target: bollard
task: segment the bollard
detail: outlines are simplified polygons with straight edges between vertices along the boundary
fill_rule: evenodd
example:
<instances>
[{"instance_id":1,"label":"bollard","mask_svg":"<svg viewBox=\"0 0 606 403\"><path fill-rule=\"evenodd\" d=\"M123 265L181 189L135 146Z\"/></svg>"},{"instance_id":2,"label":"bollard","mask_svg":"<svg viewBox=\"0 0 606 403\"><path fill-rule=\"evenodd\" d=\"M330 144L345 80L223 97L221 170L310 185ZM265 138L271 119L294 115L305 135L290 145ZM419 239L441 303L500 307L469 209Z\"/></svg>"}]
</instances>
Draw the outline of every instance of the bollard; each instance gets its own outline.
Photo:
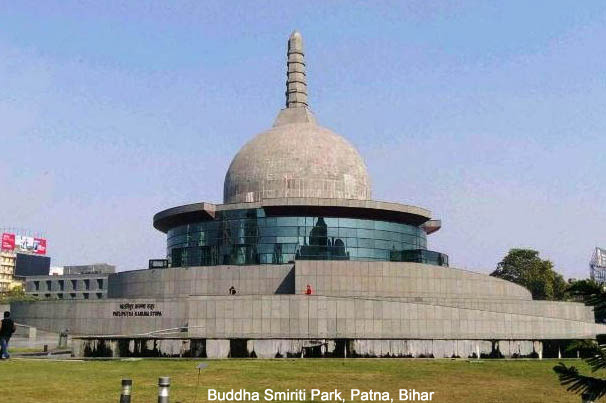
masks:
<instances>
[{"instance_id":1,"label":"bollard","mask_svg":"<svg viewBox=\"0 0 606 403\"><path fill-rule=\"evenodd\" d=\"M122 379L122 391L120 397L120 403L130 403L131 401L132 380L130 379Z\"/></svg>"},{"instance_id":2,"label":"bollard","mask_svg":"<svg viewBox=\"0 0 606 403\"><path fill-rule=\"evenodd\" d=\"M66 348L67 346L67 332L65 331L61 331L59 335L58 349L59 348Z\"/></svg>"},{"instance_id":3,"label":"bollard","mask_svg":"<svg viewBox=\"0 0 606 403\"><path fill-rule=\"evenodd\" d=\"M170 378L168 377L160 377L158 381L158 403L169 403L169 398Z\"/></svg>"}]
</instances>

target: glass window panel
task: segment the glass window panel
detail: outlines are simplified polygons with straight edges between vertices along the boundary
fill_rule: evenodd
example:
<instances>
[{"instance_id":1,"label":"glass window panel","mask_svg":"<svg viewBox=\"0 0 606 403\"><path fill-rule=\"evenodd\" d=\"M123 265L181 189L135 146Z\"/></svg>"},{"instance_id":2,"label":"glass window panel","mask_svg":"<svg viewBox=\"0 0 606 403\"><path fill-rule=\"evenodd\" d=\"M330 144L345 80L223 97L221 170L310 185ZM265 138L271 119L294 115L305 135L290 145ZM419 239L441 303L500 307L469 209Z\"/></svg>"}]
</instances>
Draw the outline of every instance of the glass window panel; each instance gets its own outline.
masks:
<instances>
[{"instance_id":1,"label":"glass window panel","mask_svg":"<svg viewBox=\"0 0 606 403\"><path fill-rule=\"evenodd\" d=\"M333 227L338 228L339 226L339 219L337 218L330 218L324 217L324 221L328 227Z\"/></svg>"},{"instance_id":2,"label":"glass window panel","mask_svg":"<svg viewBox=\"0 0 606 403\"><path fill-rule=\"evenodd\" d=\"M337 228L333 228L329 227L328 229L327 227L327 236L333 238L337 238L339 235L339 229Z\"/></svg>"},{"instance_id":3,"label":"glass window panel","mask_svg":"<svg viewBox=\"0 0 606 403\"><path fill-rule=\"evenodd\" d=\"M298 236L298 227L276 227L274 230L276 235L279 236L290 236L290 237L294 236Z\"/></svg>"},{"instance_id":4,"label":"glass window panel","mask_svg":"<svg viewBox=\"0 0 606 403\"><path fill-rule=\"evenodd\" d=\"M284 236L286 237L280 237L280 236L276 238L277 243L291 243L298 244L298 237L290 237Z\"/></svg>"},{"instance_id":5,"label":"glass window panel","mask_svg":"<svg viewBox=\"0 0 606 403\"><path fill-rule=\"evenodd\" d=\"M264 212L261 208L226 212L217 212L217 220L192 223L170 229L167 234L167 255L172 258L173 253L176 258L179 253L172 251L182 248L180 253L182 264L187 265L238 264L277 263L292 260L296 251L304 257L316 259L388 260L403 260L410 261L422 259L433 264L447 264L447 256L434 252L426 251L426 234L418 227L395 222L357 219L324 217L322 221L326 224L326 239L321 233L314 239L326 242L326 246L318 245L310 245L310 233L318 221L318 217L276 217L264 218Z\"/></svg>"},{"instance_id":6,"label":"glass window panel","mask_svg":"<svg viewBox=\"0 0 606 403\"><path fill-rule=\"evenodd\" d=\"M369 239L374 237L374 230L364 229L361 228L357 230L358 236L360 238L369 238Z\"/></svg>"},{"instance_id":7,"label":"glass window panel","mask_svg":"<svg viewBox=\"0 0 606 403\"><path fill-rule=\"evenodd\" d=\"M375 222L375 226L374 228L378 230L383 230L388 231L392 230L392 228L389 222L381 221L377 221Z\"/></svg>"},{"instance_id":8,"label":"glass window panel","mask_svg":"<svg viewBox=\"0 0 606 403\"><path fill-rule=\"evenodd\" d=\"M374 229L375 227L375 222L372 220L358 220L359 225L357 226L360 228L370 229Z\"/></svg>"},{"instance_id":9,"label":"glass window panel","mask_svg":"<svg viewBox=\"0 0 606 403\"><path fill-rule=\"evenodd\" d=\"M297 226L299 225L297 217L278 217L277 220L277 225L280 226Z\"/></svg>"},{"instance_id":10,"label":"glass window panel","mask_svg":"<svg viewBox=\"0 0 606 403\"><path fill-rule=\"evenodd\" d=\"M358 247L369 248L374 248L375 244L375 240L371 239L362 238L358 239Z\"/></svg>"},{"instance_id":11,"label":"glass window panel","mask_svg":"<svg viewBox=\"0 0 606 403\"><path fill-rule=\"evenodd\" d=\"M339 236L343 238L346 237L356 237L357 235L357 230L353 228L344 228L340 227L338 232Z\"/></svg>"},{"instance_id":12,"label":"glass window panel","mask_svg":"<svg viewBox=\"0 0 606 403\"><path fill-rule=\"evenodd\" d=\"M338 219L339 225L339 227L344 228L344 227L349 228L355 228L357 227L355 219L344 218L340 218Z\"/></svg>"},{"instance_id":13,"label":"glass window panel","mask_svg":"<svg viewBox=\"0 0 606 403\"><path fill-rule=\"evenodd\" d=\"M374 247L378 249L395 249L395 246L393 242L392 241L378 240L374 240Z\"/></svg>"},{"instance_id":14,"label":"glass window panel","mask_svg":"<svg viewBox=\"0 0 606 403\"><path fill-rule=\"evenodd\" d=\"M277 242L277 238L274 236L265 236L259 238L259 243L268 244L274 244Z\"/></svg>"}]
</instances>

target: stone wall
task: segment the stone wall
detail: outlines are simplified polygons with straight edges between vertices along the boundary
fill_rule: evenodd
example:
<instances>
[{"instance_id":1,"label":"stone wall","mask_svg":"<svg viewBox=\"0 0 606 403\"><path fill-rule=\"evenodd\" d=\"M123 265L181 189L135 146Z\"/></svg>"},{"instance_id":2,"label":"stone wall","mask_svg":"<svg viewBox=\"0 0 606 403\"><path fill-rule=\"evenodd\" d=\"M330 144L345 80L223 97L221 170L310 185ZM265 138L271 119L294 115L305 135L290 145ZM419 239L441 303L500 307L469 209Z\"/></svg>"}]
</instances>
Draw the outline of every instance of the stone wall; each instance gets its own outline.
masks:
<instances>
[{"instance_id":1,"label":"stone wall","mask_svg":"<svg viewBox=\"0 0 606 403\"><path fill-rule=\"evenodd\" d=\"M193 295L228 295L230 286L234 286L238 294L245 295L265 295L294 293L294 265L289 265L227 266L221 266L157 269L122 272L109 275L108 298L168 298Z\"/></svg>"},{"instance_id":2,"label":"stone wall","mask_svg":"<svg viewBox=\"0 0 606 403\"><path fill-rule=\"evenodd\" d=\"M275 295L270 296L213 297L207 296L190 297L189 302L189 333L191 337L210 338L309 338L350 339L369 338L392 339L508 339L512 340L545 339L580 339L595 338L596 332L604 332L606 326L579 320L572 320L462 308L354 297L340 297Z\"/></svg>"},{"instance_id":3,"label":"stone wall","mask_svg":"<svg viewBox=\"0 0 606 403\"><path fill-rule=\"evenodd\" d=\"M96 335L99 343L88 344L89 351L168 355L189 350L219 359L235 352L240 356L279 356L347 354L358 356L468 356L473 345L476 354L486 354L489 344L493 354L498 339L504 355L527 355L531 341L587 339L606 333L606 325L595 324L592 309L579 303L532 301L528 291L517 285L484 275L461 270L414 263L297 261L296 265L224 266L144 270L112 274L109 278L109 299L101 300L18 302L10 305L15 321L47 331L58 332L67 329L75 336ZM205 342L186 349L177 342L157 342L176 339ZM155 341L153 345L137 341L127 345L124 340L134 337ZM314 289L312 295L303 295L307 283ZM237 290L237 295L227 295L231 285ZM463 341L478 340L475 344Z\"/></svg>"},{"instance_id":4,"label":"stone wall","mask_svg":"<svg viewBox=\"0 0 606 403\"><path fill-rule=\"evenodd\" d=\"M179 333L179 328L187 328L188 318L188 304L182 300L174 299L108 299L91 301L83 300L74 301L64 300L54 300L34 302L15 302L11 303L12 316L16 322L36 327L43 330L57 332L69 329L70 333L76 335L94 334L99 335L136 335L150 333L164 334ZM145 305L145 308L136 308L137 305Z\"/></svg>"},{"instance_id":5,"label":"stone wall","mask_svg":"<svg viewBox=\"0 0 606 403\"><path fill-rule=\"evenodd\" d=\"M330 261L307 261L301 260L296 262L295 275L295 292L303 295L307 284L311 285L317 295L341 296L388 297L432 297L466 299L497 299L532 300L531 292L516 284L483 274L452 268L417 263L399 262Z\"/></svg>"},{"instance_id":6,"label":"stone wall","mask_svg":"<svg viewBox=\"0 0 606 403\"><path fill-rule=\"evenodd\" d=\"M541 341L525 340L436 340L414 339L407 340L395 339L390 340L364 339L318 339L314 340L300 339L243 339L239 340L221 339L186 339L174 338L170 339L140 338L73 338L74 356L83 357L199 357L215 359L232 358L260 358L265 359L291 357L302 358L338 357L345 358L368 357L403 358L502 358L543 357L543 347Z\"/></svg>"},{"instance_id":7,"label":"stone wall","mask_svg":"<svg viewBox=\"0 0 606 403\"><path fill-rule=\"evenodd\" d=\"M388 298L386 299L404 302L412 302L420 304L424 304L472 309L505 313L514 313L535 316L591 322L595 322L595 315L592 307L579 303L559 301L526 301L520 300L479 298L475 299L468 298L464 299L452 298L406 297L400 298Z\"/></svg>"},{"instance_id":8,"label":"stone wall","mask_svg":"<svg viewBox=\"0 0 606 403\"><path fill-rule=\"evenodd\" d=\"M353 339L368 338L399 339L509 339L513 340L574 339L595 338L596 332L604 332L605 326L579 320L560 319L524 314L517 314L368 298L291 295L251 296L195 296L173 299L118 299L72 302L66 301L21 302L12 304L12 313L16 321L45 330L58 332L65 329L76 335L94 334L99 335L171 335L176 333L186 336L202 338L290 338L294 339L339 338Z\"/></svg>"}]
</instances>

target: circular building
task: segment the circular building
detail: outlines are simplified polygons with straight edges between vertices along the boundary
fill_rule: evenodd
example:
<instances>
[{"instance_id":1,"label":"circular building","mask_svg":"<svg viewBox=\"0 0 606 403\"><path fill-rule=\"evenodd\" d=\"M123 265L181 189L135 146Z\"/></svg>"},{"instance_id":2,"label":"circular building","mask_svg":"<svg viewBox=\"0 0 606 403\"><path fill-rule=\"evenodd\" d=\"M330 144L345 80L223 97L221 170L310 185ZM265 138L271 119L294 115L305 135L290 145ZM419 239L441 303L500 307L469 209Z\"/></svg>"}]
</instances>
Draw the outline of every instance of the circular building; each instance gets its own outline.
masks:
<instances>
[{"instance_id":1,"label":"circular building","mask_svg":"<svg viewBox=\"0 0 606 403\"><path fill-rule=\"evenodd\" d=\"M167 234L167 260L151 261L149 269L119 272L108 276L107 298L92 300L51 300L11 303L11 311L18 322L57 332L70 328L76 356L186 356L215 358L238 357L528 357L555 356L566 340L591 339L606 332L606 325L596 324L592 308L573 302L533 301L530 292L519 285L487 275L449 267L447 256L427 249L427 235L440 229L440 220L432 220L430 211L419 207L371 200L370 180L362 157L344 137L318 125L308 106L302 38L296 31L289 37L285 108L280 111L272 128L254 137L236 154L225 177L223 205L203 202L175 207L155 214L153 227Z\"/></svg>"},{"instance_id":2,"label":"circular building","mask_svg":"<svg viewBox=\"0 0 606 403\"><path fill-rule=\"evenodd\" d=\"M448 266L447 255L427 250L426 235L440 228L439 220L431 220L429 211L416 207L371 200L371 184L365 163L359 153L345 138L318 124L308 106L302 35L295 31L289 39L287 57L286 108L279 112L272 128L257 135L240 149L233 159L225 176L223 204L201 203L177 207L160 212L154 218L154 226L167 234L167 255L171 267L226 265L282 264L302 260L341 260L406 261Z\"/></svg>"}]
</instances>

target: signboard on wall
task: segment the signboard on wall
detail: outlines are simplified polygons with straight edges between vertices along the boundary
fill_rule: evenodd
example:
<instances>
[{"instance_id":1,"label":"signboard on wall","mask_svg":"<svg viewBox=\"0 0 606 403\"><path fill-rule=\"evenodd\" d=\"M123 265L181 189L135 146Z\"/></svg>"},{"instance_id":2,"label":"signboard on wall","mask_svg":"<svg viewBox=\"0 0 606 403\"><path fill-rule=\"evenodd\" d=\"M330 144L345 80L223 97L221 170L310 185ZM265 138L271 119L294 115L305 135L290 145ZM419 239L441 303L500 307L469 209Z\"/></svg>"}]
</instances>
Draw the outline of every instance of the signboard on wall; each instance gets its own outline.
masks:
<instances>
[{"instance_id":1,"label":"signboard on wall","mask_svg":"<svg viewBox=\"0 0 606 403\"><path fill-rule=\"evenodd\" d=\"M26 252L41 255L45 255L47 246L46 239L27 236L16 235L11 233L2 233L1 249L13 251L14 250Z\"/></svg>"},{"instance_id":2,"label":"signboard on wall","mask_svg":"<svg viewBox=\"0 0 606 403\"><path fill-rule=\"evenodd\" d=\"M34 238L34 252L37 254L41 255L45 255L46 253L46 239L38 238Z\"/></svg>"},{"instance_id":3,"label":"signboard on wall","mask_svg":"<svg viewBox=\"0 0 606 403\"><path fill-rule=\"evenodd\" d=\"M4 250L11 250L11 251L15 249L15 235L13 234L8 233L4 233L2 234L1 245L1 249Z\"/></svg>"}]
</instances>

